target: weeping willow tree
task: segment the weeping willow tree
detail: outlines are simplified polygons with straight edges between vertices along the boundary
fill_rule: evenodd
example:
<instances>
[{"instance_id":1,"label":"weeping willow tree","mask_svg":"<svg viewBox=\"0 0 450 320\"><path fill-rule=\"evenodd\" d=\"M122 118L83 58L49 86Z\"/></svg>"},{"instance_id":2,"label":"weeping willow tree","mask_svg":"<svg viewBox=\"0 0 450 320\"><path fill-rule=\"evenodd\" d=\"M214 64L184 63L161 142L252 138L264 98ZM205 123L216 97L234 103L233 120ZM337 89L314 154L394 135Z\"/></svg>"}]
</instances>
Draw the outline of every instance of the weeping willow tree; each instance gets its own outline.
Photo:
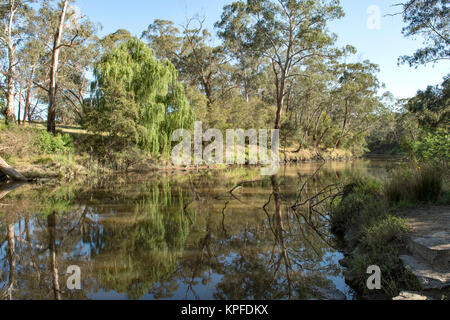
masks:
<instances>
[{"instance_id":1,"label":"weeping willow tree","mask_svg":"<svg viewBox=\"0 0 450 320\"><path fill-rule=\"evenodd\" d=\"M104 147L120 149L131 144L137 145L141 149L154 155L171 152L171 134L178 128L188 129L193 124L193 113L186 98L183 86L178 80L178 72L170 62L163 62L156 59L151 48L137 38L133 38L108 52L103 57L94 67L94 74L95 80L92 84L93 97L85 105L85 119L82 123L86 129L102 136L103 143L110 142Z\"/></svg>"}]
</instances>

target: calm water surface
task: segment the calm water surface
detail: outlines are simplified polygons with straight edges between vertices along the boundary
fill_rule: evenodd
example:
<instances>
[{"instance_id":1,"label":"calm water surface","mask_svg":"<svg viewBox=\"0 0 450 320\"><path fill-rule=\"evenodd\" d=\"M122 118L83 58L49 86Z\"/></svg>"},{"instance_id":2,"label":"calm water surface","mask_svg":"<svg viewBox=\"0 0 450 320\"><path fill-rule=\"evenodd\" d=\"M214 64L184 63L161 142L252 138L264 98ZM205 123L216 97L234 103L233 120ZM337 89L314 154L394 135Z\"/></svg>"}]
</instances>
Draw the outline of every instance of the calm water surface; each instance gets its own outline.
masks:
<instances>
[{"instance_id":1,"label":"calm water surface","mask_svg":"<svg viewBox=\"0 0 450 320\"><path fill-rule=\"evenodd\" d=\"M346 285L338 262L343 256L334 249L325 206L317 199L293 210L292 205L302 202L325 189L324 198L336 191L335 186L357 172L383 178L392 162L372 160L349 163L329 163L320 168L320 164L307 164L281 169L277 177L260 177L258 169L235 169L169 176L133 175L96 183L89 181L81 184L58 187L40 186L22 186L14 190L9 186L0 188L0 299L321 299L317 289L340 290L351 300L353 292ZM73 265L81 267L82 290L72 291L67 289L67 268ZM243 186L235 188L233 193L228 192L241 182Z\"/></svg>"}]
</instances>

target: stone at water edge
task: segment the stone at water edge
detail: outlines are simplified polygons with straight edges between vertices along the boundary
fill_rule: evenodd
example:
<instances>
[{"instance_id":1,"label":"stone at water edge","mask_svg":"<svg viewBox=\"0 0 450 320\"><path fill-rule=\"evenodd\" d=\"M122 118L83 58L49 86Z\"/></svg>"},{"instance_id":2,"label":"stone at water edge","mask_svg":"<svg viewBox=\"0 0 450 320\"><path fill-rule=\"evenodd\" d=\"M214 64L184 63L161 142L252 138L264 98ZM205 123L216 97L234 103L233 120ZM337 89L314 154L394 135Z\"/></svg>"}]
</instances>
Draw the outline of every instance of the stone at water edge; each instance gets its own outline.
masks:
<instances>
[{"instance_id":1,"label":"stone at water edge","mask_svg":"<svg viewBox=\"0 0 450 320\"><path fill-rule=\"evenodd\" d=\"M417 277L421 286L423 290L441 290L450 287L450 274L449 270L442 270L436 269L431 266L424 261L417 257L407 255L403 255L399 257L403 262L406 268Z\"/></svg>"},{"instance_id":2,"label":"stone at water edge","mask_svg":"<svg viewBox=\"0 0 450 320\"><path fill-rule=\"evenodd\" d=\"M395 301L403 301L401 300L413 301L430 300L428 297L424 296L419 293L415 292L403 291L405 292L401 292L399 296L392 299Z\"/></svg>"}]
</instances>

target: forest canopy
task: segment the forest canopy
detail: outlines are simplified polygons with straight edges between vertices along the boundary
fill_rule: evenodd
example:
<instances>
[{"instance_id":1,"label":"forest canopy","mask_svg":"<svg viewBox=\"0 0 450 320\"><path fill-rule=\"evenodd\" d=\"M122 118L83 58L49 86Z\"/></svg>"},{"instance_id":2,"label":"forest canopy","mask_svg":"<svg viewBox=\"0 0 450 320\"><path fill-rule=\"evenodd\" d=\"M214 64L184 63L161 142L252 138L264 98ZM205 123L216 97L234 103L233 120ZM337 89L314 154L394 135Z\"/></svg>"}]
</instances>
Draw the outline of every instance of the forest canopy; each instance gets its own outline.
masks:
<instances>
[{"instance_id":1,"label":"forest canopy","mask_svg":"<svg viewBox=\"0 0 450 320\"><path fill-rule=\"evenodd\" d=\"M379 66L371 61L357 59L357 49L349 45L341 47L337 45L337 37L328 26L331 21L341 19L345 14L338 0L322 1L298 0L242 0L226 5L212 31L205 26L205 19L197 14L180 27L173 21L158 19L151 21L139 38L122 28L103 37L99 36L100 26L87 18L68 0L6 0L1 2L1 65L2 75L0 105L5 123L25 124L45 120L49 132L56 134L57 125L80 126L93 136L85 148L113 160L115 153L146 153L156 156L169 154L172 147L171 134L177 129L192 129L194 121L202 121L205 129L281 129L282 147L295 153L301 150L345 150L358 157L368 152L382 152L377 146L385 146L384 152L400 152L408 139L411 144L420 138L422 130L448 129L448 76L441 86L431 86L407 101L398 100L388 92L382 93L383 85L378 79ZM444 0L410 1L400 5L405 24L404 35L408 37L422 34L425 47L399 60L414 66L448 58L448 6Z\"/></svg>"}]
</instances>

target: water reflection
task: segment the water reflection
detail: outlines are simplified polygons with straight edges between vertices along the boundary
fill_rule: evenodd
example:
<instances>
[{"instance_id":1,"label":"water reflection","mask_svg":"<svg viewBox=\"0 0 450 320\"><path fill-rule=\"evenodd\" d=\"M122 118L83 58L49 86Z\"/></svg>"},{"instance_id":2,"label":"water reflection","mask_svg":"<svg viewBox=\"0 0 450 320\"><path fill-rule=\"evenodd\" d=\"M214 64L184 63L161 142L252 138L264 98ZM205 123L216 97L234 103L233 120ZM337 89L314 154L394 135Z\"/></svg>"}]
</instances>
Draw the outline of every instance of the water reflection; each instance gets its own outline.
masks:
<instances>
[{"instance_id":1,"label":"water reflection","mask_svg":"<svg viewBox=\"0 0 450 320\"><path fill-rule=\"evenodd\" d=\"M316 176L317 164L288 168L277 177L258 177L256 169L238 169L227 172L213 172L171 177L152 178L144 176L122 178L90 186L66 186L57 188L4 185L0 191L0 299L310 299L321 298L316 288L337 288L351 295L342 278L342 271L337 262L341 255L333 250L328 228L328 220L317 202L312 211L310 205L293 210L292 206L299 201L299 189L306 195L314 195L329 185L341 182L345 177L358 169L380 175L384 173L383 164L375 162L364 162L356 164L342 164L326 165ZM80 266L82 273L82 291L67 290L65 272L70 265Z\"/></svg>"}]
</instances>

